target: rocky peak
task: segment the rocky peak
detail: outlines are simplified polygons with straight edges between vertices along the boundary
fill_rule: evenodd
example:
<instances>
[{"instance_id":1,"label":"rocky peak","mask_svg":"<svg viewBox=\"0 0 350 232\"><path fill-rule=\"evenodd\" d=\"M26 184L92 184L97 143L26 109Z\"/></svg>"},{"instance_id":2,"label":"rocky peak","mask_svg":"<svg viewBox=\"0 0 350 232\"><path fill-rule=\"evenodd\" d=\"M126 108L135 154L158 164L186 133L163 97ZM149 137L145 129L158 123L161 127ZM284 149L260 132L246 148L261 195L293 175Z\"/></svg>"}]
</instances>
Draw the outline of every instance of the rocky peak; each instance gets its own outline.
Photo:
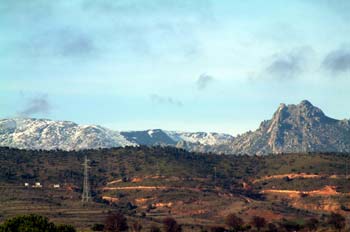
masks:
<instances>
[{"instance_id":1,"label":"rocky peak","mask_svg":"<svg viewBox=\"0 0 350 232\"><path fill-rule=\"evenodd\" d=\"M311 118L319 120L327 118L323 112L323 111L316 107L312 105L309 101L305 100L303 100L300 104L296 106L296 110L300 113L299 114L304 116L304 118Z\"/></svg>"},{"instance_id":2,"label":"rocky peak","mask_svg":"<svg viewBox=\"0 0 350 232\"><path fill-rule=\"evenodd\" d=\"M311 104L312 103L307 100L302 100L299 105L299 106L306 107L315 107Z\"/></svg>"},{"instance_id":3,"label":"rocky peak","mask_svg":"<svg viewBox=\"0 0 350 232\"><path fill-rule=\"evenodd\" d=\"M280 105L270 121L268 132L272 131L273 127L279 126L284 123L285 124L290 124L296 126L319 123L322 122L331 122L332 120L325 115L320 109L314 106L307 100L302 100L299 104L295 105L293 104L289 105L281 104Z\"/></svg>"},{"instance_id":4,"label":"rocky peak","mask_svg":"<svg viewBox=\"0 0 350 232\"><path fill-rule=\"evenodd\" d=\"M251 153L270 153L293 152L320 151L348 151L350 148L350 126L347 120L341 121L327 117L320 109L314 106L308 100L304 100L297 104L289 104L291 105L280 104L278 108L271 119L263 122L258 130L250 134L247 133L234 141L234 147L236 151Z\"/></svg>"}]
</instances>

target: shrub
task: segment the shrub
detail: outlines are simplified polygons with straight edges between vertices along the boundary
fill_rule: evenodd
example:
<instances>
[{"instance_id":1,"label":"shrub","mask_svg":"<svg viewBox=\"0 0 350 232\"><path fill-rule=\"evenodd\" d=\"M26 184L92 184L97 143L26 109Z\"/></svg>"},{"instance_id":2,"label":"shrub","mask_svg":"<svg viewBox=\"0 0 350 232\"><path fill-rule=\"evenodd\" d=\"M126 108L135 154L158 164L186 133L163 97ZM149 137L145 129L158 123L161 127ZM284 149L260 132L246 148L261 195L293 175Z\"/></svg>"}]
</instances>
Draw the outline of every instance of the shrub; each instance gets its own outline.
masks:
<instances>
[{"instance_id":1,"label":"shrub","mask_svg":"<svg viewBox=\"0 0 350 232\"><path fill-rule=\"evenodd\" d=\"M331 213L330 217L329 215L328 224L331 225L335 229L339 231L340 231L345 227L346 223L345 219L341 214L335 213Z\"/></svg>"},{"instance_id":2,"label":"shrub","mask_svg":"<svg viewBox=\"0 0 350 232\"><path fill-rule=\"evenodd\" d=\"M244 225L244 223L243 219L237 216L236 214L232 213L226 216L225 223L228 227L234 231L238 231L243 229Z\"/></svg>"},{"instance_id":3,"label":"shrub","mask_svg":"<svg viewBox=\"0 0 350 232\"><path fill-rule=\"evenodd\" d=\"M160 228L155 225L153 225L151 226L149 231L152 232L161 232Z\"/></svg>"},{"instance_id":4,"label":"shrub","mask_svg":"<svg viewBox=\"0 0 350 232\"><path fill-rule=\"evenodd\" d=\"M306 223L305 226L309 231L316 231L319 224L319 223L318 219L314 218L309 219Z\"/></svg>"},{"instance_id":5,"label":"shrub","mask_svg":"<svg viewBox=\"0 0 350 232\"><path fill-rule=\"evenodd\" d=\"M163 224L165 232L181 232L182 230L181 226L178 224L176 220L170 217L168 217L163 220Z\"/></svg>"},{"instance_id":6,"label":"shrub","mask_svg":"<svg viewBox=\"0 0 350 232\"><path fill-rule=\"evenodd\" d=\"M69 225L58 225L56 231L59 232L76 232L75 228L73 226Z\"/></svg>"},{"instance_id":7,"label":"shrub","mask_svg":"<svg viewBox=\"0 0 350 232\"><path fill-rule=\"evenodd\" d=\"M227 231L224 227L218 226L214 226L210 228L210 232L223 232Z\"/></svg>"},{"instance_id":8,"label":"shrub","mask_svg":"<svg viewBox=\"0 0 350 232\"><path fill-rule=\"evenodd\" d=\"M97 224L99 223L95 224L94 224L91 229L94 231L103 231L104 229L104 225L102 224Z\"/></svg>"},{"instance_id":9,"label":"shrub","mask_svg":"<svg viewBox=\"0 0 350 232\"><path fill-rule=\"evenodd\" d=\"M252 219L251 224L255 227L256 227L259 232L262 228L264 228L266 224L267 223L265 218L257 216L254 216Z\"/></svg>"},{"instance_id":10,"label":"shrub","mask_svg":"<svg viewBox=\"0 0 350 232\"><path fill-rule=\"evenodd\" d=\"M116 213L112 213L107 216L105 221L104 230L110 232L119 232L126 231L128 230L128 226L126 217L122 214L118 212Z\"/></svg>"},{"instance_id":11,"label":"shrub","mask_svg":"<svg viewBox=\"0 0 350 232\"><path fill-rule=\"evenodd\" d=\"M268 230L266 231L271 232L278 232L278 230L277 226L273 223L269 223L267 227L268 227Z\"/></svg>"},{"instance_id":12,"label":"shrub","mask_svg":"<svg viewBox=\"0 0 350 232\"><path fill-rule=\"evenodd\" d=\"M138 222L134 222L131 227L132 231L134 232L138 232L142 231L142 227L143 228L141 224Z\"/></svg>"},{"instance_id":13,"label":"shrub","mask_svg":"<svg viewBox=\"0 0 350 232\"><path fill-rule=\"evenodd\" d=\"M74 227L69 225L62 225L56 226L53 222L49 222L48 218L41 216L32 214L30 215L16 216L16 217L6 220L0 227L0 232L38 232L36 231L45 232L74 232L76 231Z\"/></svg>"}]
</instances>

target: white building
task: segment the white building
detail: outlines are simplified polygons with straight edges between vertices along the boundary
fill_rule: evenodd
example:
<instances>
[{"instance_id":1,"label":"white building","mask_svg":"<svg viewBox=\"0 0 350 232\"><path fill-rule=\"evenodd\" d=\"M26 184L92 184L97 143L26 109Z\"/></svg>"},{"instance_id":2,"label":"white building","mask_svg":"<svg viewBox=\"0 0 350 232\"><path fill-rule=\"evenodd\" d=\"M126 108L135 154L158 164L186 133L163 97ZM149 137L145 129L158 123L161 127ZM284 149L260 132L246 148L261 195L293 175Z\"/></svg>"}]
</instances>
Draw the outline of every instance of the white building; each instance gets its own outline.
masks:
<instances>
[{"instance_id":1,"label":"white building","mask_svg":"<svg viewBox=\"0 0 350 232\"><path fill-rule=\"evenodd\" d=\"M35 185L34 185L31 187L37 188L41 188L42 186L40 182L36 182Z\"/></svg>"}]
</instances>

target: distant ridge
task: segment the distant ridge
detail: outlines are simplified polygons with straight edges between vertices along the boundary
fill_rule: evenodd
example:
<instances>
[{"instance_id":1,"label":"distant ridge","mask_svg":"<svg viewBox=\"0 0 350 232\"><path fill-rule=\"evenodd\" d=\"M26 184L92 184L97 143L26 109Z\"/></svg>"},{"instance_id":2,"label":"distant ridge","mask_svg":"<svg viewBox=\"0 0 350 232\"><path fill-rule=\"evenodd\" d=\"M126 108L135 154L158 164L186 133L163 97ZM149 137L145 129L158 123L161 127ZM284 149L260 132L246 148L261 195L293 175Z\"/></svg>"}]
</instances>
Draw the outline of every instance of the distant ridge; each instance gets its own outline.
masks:
<instances>
[{"instance_id":1,"label":"distant ridge","mask_svg":"<svg viewBox=\"0 0 350 232\"><path fill-rule=\"evenodd\" d=\"M28 149L41 149L50 150L54 149L73 150L145 145L150 146L157 145L174 146L192 151L234 154L254 154L263 155L271 153L316 152L350 152L350 120L338 120L328 117L318 108L314 106L307 100L303 100L301 103L288 105L281 104L273 115L272 119L263 121L257 131L245 133L236 137L227 134L199 132L179 132L157 129L141 131L130 131L120 132L94 125L80 125L67 121L56 121L44 119L30 119L16 118L0 120L0 146L5 146Z\"/></svg>"}]
</instances>

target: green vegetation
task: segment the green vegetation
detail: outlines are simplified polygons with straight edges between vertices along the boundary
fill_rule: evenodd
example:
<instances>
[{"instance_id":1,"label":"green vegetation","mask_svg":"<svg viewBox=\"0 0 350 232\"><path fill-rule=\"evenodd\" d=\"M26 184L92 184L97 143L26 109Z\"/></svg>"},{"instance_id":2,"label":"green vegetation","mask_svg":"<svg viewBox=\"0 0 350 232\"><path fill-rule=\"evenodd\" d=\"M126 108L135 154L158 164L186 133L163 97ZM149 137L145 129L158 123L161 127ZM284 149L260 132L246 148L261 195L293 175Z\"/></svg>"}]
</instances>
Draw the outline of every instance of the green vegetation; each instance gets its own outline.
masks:
<instances>
[{"instance_id":1,"label":"green vegetation","mask_svg":"<svg viewBox=\"0 0 350 232\"><path fill-rule=\"evenodd\" d=\"M30 215L18 216L7 220L2 224L0 226L0 232L76 232L75 228L69 225L56 225L48 220L48 218L37 215L32 214Z\"/></svg>"}]
</instances>

